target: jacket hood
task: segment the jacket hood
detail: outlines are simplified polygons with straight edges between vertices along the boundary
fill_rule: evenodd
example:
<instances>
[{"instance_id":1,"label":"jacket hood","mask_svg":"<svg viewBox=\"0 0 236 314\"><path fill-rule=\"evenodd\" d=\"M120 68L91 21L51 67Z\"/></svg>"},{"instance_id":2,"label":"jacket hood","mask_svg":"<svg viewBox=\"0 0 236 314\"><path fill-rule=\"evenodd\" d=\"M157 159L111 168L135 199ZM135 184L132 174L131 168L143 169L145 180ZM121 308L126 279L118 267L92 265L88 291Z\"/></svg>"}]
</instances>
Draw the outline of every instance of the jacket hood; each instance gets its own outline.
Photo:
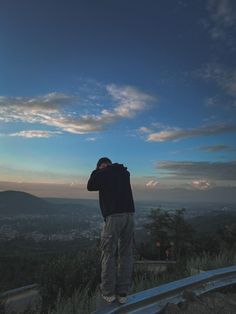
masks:
<instances>
[{"instance_id":1,"label":"jacket hood","mask_svg":"<svg viewBox=\"0 0 236 314\"><path fill-rule=\"evenodd\" d=\"M109 167L113 167L121 170L127 170L127 166L126 168L123 164L116 163L111 164L113 165L109 165Z\"/></svg>"}]
</instances>

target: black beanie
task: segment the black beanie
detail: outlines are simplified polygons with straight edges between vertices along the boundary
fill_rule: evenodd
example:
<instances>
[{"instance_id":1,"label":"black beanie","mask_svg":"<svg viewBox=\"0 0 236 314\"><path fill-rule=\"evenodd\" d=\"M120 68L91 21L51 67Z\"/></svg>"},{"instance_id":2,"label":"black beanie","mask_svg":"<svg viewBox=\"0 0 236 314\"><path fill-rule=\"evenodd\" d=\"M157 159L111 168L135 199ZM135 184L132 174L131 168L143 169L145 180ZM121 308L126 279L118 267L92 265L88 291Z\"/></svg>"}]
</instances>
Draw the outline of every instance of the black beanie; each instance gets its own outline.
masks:
<instances>
[{"instance_id":1,"label":"black beanie","mask_svg":"<svg viewBox=\"0 0 236 314\"><path fill-rule=\"evenodd\" d=\"M97 163L97 170L101 165L103 163L112 163L110 159L106 157L103 157L99 159Z\"/></svg>"}]
</instances>

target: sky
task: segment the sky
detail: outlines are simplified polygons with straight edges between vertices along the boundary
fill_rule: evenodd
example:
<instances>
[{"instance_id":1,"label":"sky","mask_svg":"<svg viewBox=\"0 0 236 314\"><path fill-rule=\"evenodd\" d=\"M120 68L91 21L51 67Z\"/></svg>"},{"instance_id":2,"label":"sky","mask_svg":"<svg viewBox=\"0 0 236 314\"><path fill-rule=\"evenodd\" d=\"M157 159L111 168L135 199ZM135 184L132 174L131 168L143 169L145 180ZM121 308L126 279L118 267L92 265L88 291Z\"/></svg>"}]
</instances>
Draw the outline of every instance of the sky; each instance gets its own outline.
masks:
<instances>
[{"instance_id":1,"label":"sky","mask_svg":"<svg viewBox=\"0 0 236 314\"><path fill-rule=\"evenodd\" d=\"M225 200L230 190L235 201L236 169L236 2L232 0L200 0L196 1L178 0L66 0L20 0L0 0L0 190L13 189L27 191L39 196L49 196L79 198L97 197L96 193L86 192L87 180L99 157L108 156L112 161L124 164L130 172L133 191L136 198L157 199L164 191L168 200L168 191L178 191L181 199L181 190L188 191L190 197L196 191L204 199L208 192L217 191L218 200Z\"/></svg>"}]
</instances>

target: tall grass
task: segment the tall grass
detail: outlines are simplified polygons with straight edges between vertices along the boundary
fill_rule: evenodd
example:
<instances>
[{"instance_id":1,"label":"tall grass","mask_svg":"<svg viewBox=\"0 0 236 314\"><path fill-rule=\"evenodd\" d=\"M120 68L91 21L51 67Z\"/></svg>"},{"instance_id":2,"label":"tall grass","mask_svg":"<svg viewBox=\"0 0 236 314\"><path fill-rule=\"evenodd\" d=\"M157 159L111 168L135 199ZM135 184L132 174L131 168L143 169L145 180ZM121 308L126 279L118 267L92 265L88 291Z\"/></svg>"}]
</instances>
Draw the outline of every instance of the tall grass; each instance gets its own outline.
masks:
<instances>
[{"instance_id":1,"label":"tall grass","mask_svg":"<svg viewBox=\"0 0 236 314\"><path fill-rule=\"evenodd\" d=\"M222 251L219 253L214 255L206 252L204 253L200 256L194 257L187 260L186 267L186 276L189 276L194 275L202 271L212 270L213 269L230 266L236 264L236 252L234 251Z\"/></svg>"},{"instance_id":2,"label":"tall grass","mask_svg":"<svg viewBox=\"0 0 236 314\"><path fill-rule=\"evenodd\" d=\"M98 287L92 296L88 287L83 288L85 289L76 290L70 298L64 299L59 293L57 300L57 301L53 310L49 311L49 314L89 314L96 309L96 297L98 293Z\"/></svg>"},{"instance_id":3,"label":"tall grass","mask_svg":"<svg viewBox=\"0 0 236 314\"><path fill-rule=\"evenodd\" d=\"M88 314L96 310L96 301L99 296L99 290L98 286L92 296L89 287L85 287L84 289L75 291L71 298L64 299L59 293L54 309L47 314ZM147 289L152 288L163 283L169 282L177 279L181 277L182 272L169 268L167 272L164 272L157 275L147 272L135 272L134 275L132 288L130 292L133 293L139 292ZM177 269L180 270L179 266Z\"/></svg>"},{"instance_id":4,"label":"tall grass","mask_svg":"<svg viewBox=\"0 0 236 314\"><path fill-rule=\"evenodd\" d=\"M162 284L195 274L201 271L205 271L217 268L230 266L236 263L236 252L225 251L215 255L204 253L200 256L191 258L184 263L176 264L169 268L167 268L167 271L156 275L149 273L135 273L133 280L132 293L138 292L158 286ZM87 286L84 289L75 291L71 298L65 299L59 295L55 306L54 310L48 312L48 314L88 314L96 310L96 299L99 292L98 287L92 296Z\"/></svg>"}]
</instances>

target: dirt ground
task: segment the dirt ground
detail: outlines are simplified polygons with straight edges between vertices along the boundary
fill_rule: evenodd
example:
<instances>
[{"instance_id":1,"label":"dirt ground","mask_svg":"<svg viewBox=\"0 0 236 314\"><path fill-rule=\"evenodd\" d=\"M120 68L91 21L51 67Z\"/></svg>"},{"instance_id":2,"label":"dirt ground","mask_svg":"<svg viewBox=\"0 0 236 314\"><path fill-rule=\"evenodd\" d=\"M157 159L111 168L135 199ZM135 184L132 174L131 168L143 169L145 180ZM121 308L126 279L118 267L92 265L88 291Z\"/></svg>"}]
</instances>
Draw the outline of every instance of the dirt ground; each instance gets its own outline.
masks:
<instances>
[{"instance_id":1,"label":"dirt ground","mask_svg":"<svg viewBox=\"0 0 236 314\"><path fill-rule=\"evenodd\" d=\"M186 301L181 304L177 305L173 304L168 304L162 313L165 314L236 314L236 293L228 293L214 292L199 297L191 294L191 293L185 297Z\"/></svg>"}]
</instances>

